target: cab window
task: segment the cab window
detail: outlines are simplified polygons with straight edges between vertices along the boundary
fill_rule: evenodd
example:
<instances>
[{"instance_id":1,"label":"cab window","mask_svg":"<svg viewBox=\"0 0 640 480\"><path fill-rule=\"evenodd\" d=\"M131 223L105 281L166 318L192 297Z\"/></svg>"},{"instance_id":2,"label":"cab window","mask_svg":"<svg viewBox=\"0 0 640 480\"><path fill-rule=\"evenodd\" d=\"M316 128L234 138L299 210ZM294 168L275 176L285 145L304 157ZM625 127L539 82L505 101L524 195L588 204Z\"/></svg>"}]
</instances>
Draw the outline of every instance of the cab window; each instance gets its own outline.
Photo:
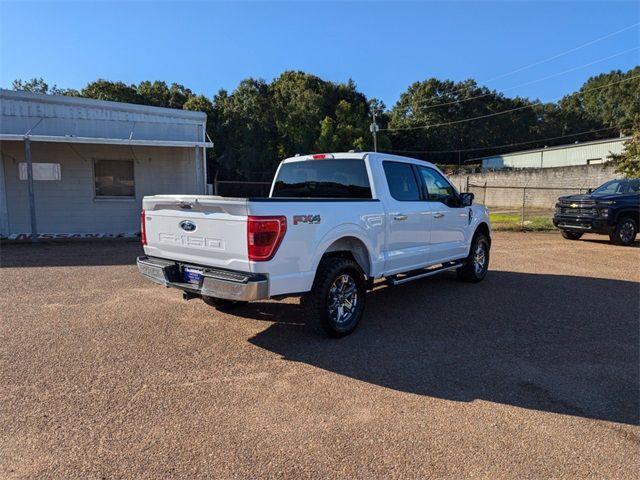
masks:
<instances>
[{"instance_id":1,"label":"cab window","mask_svg":"<svg viewBox=\"0 0 640 480\"><path fill-rule=\"evenodd\" d=\"M385 161L383 164L385 175L391 196L395 199L401 201L420 201L420 191L413 170L412 165L408 163Z\"/></svg>"},{"instance_id":2,"label":"cab window","mask_svg":"<svg viewBox=\"0 0 640 480\"><path fill-rule=\"evenodd\" d=\"M440 202L452 208L459 207L459 198L457 193L448 181L439 173L431 168L423 167L417 167L423 182L424 196L428 201Z\"/></svg>"}]
</instances>

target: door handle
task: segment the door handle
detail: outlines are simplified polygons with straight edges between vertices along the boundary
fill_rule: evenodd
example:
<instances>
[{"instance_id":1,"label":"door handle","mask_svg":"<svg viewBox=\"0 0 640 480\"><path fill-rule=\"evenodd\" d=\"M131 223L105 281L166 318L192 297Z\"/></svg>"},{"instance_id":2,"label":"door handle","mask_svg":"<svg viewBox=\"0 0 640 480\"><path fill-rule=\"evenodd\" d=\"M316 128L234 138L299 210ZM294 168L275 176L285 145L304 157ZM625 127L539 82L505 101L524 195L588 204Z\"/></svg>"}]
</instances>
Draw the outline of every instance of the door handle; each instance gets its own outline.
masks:
<instances>
[{"instance_id":1,"label":"door handle","mask_svg":"<svg viewBox=\"0 0 640 480\"><path fill-rule=\"evenodd\" d=\"M398 221L403 221L407 219L408 217L407 215L403 214L398 214L394 216L394 219Z\"/></svg>"},{"instance_id":2,"label":"door handle","mask_svg":"<svg viewBox=\"0 0 640 480\"><path fill-rule=\"evenodd\" d=\"M443 213L436 213L432 216L437 219L440 218L444 217L446 215Z\"/></svg>"}]
</instances>

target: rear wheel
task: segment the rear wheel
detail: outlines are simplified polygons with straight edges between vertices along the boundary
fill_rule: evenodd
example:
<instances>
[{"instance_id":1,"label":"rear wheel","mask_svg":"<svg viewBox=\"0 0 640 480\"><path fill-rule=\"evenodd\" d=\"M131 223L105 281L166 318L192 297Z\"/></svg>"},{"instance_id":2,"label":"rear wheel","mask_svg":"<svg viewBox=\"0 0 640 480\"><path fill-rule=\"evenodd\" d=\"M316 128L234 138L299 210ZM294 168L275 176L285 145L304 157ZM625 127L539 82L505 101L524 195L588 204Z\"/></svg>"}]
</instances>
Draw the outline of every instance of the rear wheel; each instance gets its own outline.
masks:
<instances>
[{"instance_id":1,"label":"rear wheel","mask_svg":"<svg viewBox=\"0 0 640 480\"><path fill-rule=\"evenodd\" d=\"M236 301L207 296L202 296L202 300L208 305L212 306L218 310L223 311L229 311L247 304L247 301Z\"/></svg>"},{"instance_id":2,"label":"rear wheel","mask_svg":"<svg viewBox=\"0 0 640 480\"><path fill-rule=\"evenodd\" d=\"M638 226L634 219L626 217L622 217L618 222L614 230L610 235L611 242L617 245L626 246L632 245L636 238Z\"/></svg>"},{"instance_id":3,"label":"rear wheel","mask_svg":"<svg viewBox=\"0 0 640 480\"><path fill-rule=\"evenodd\" d=\"M575 232L564 230L562 230L561 233L563 237L564 238L570 240L576 240L580 239L583 235L583 233L579 232Z\"/></svg>"},{"instance_id":4,"label":"rear wheel","mask_svg":"<svg viewBox=\"0 0 640 480\"><path fill-rule=\"evenodd\" d=\"M351 333L357 326L363 314L365 304L366 288L364 274L356 262L350 259L328 257L321 261L317 271L312 290L302 298L302 303L306 310L307 318L307 325L316 331L322 332L333 337L342 337Z\"/></svg>"},{"instance_id":5,"label":"rear wheel","mask_svg":"<svg viewBox=\"0 0 640 480\"><path fill-rule=\"evenodd\" d=\"M481 233L477 233L473 239L468 257L465 260L463 266L457 269L457 275L460 280L467 282L477 283L483 280L488 270L490 247L489 241L487 236Z\"/></svg>"}]
</instances>

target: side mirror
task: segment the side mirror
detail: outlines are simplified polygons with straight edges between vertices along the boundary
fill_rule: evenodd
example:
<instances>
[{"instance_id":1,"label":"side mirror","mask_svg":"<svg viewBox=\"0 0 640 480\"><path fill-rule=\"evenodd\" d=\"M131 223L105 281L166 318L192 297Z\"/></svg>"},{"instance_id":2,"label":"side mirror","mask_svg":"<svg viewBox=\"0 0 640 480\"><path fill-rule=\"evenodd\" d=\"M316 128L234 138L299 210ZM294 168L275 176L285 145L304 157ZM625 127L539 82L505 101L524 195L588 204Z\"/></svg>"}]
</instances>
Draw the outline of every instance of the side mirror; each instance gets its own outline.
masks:
<instances>
[{"instance_id":1,"label":"side mirror","mask_svg":"<svg viewBox=\"0 0 640 480\"><path fill-rule=\"evenodd\" d=\"M467 192L465 193L461 193L460 196L460 200L463 207L471 206L473 203L474 197L475 197L473 193Z\"/></svg>"},{"instance_id":2,"label":"side mirror","mask_svg":"<svg viewBox=\"0 0 640 480\"><path fill-rule=\"evenodd\" d=\"M591 194L593 192L593 188L588 188L587 191L588 194Z\"/></svg>"}]
</instances>

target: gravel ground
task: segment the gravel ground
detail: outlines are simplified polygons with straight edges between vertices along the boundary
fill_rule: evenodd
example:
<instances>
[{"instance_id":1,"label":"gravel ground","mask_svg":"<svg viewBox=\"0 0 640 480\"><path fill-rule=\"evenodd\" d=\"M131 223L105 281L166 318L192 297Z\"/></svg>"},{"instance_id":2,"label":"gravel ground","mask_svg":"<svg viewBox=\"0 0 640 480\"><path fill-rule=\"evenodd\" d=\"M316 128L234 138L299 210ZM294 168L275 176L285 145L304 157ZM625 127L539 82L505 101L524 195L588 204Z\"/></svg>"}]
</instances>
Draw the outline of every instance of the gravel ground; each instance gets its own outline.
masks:
<instances>
[{"instance_id":1,"label":"gravel ground","mask_svg":"<svg viewBox=\"0 0 640 480\"><path fill-rule=\"evenodd\" d=\"M596 235L577 242L562 240L559 234L495 233L489 277L479 285L458 283L453 274L392 288L380 285L368 296L365 320L352 336L337 341L308 334L302 323L305 315L295 299L254 304L240 309L235 316L217 312L199 300L183 301L179 292L141 280L132 262L141 249L135 242L2 245L0 311L0 478L249 478L272 477L297 478L525 478L632 478L640 467L639 391L640 248L615 247Z\"/></svg>"}]
</instances>

